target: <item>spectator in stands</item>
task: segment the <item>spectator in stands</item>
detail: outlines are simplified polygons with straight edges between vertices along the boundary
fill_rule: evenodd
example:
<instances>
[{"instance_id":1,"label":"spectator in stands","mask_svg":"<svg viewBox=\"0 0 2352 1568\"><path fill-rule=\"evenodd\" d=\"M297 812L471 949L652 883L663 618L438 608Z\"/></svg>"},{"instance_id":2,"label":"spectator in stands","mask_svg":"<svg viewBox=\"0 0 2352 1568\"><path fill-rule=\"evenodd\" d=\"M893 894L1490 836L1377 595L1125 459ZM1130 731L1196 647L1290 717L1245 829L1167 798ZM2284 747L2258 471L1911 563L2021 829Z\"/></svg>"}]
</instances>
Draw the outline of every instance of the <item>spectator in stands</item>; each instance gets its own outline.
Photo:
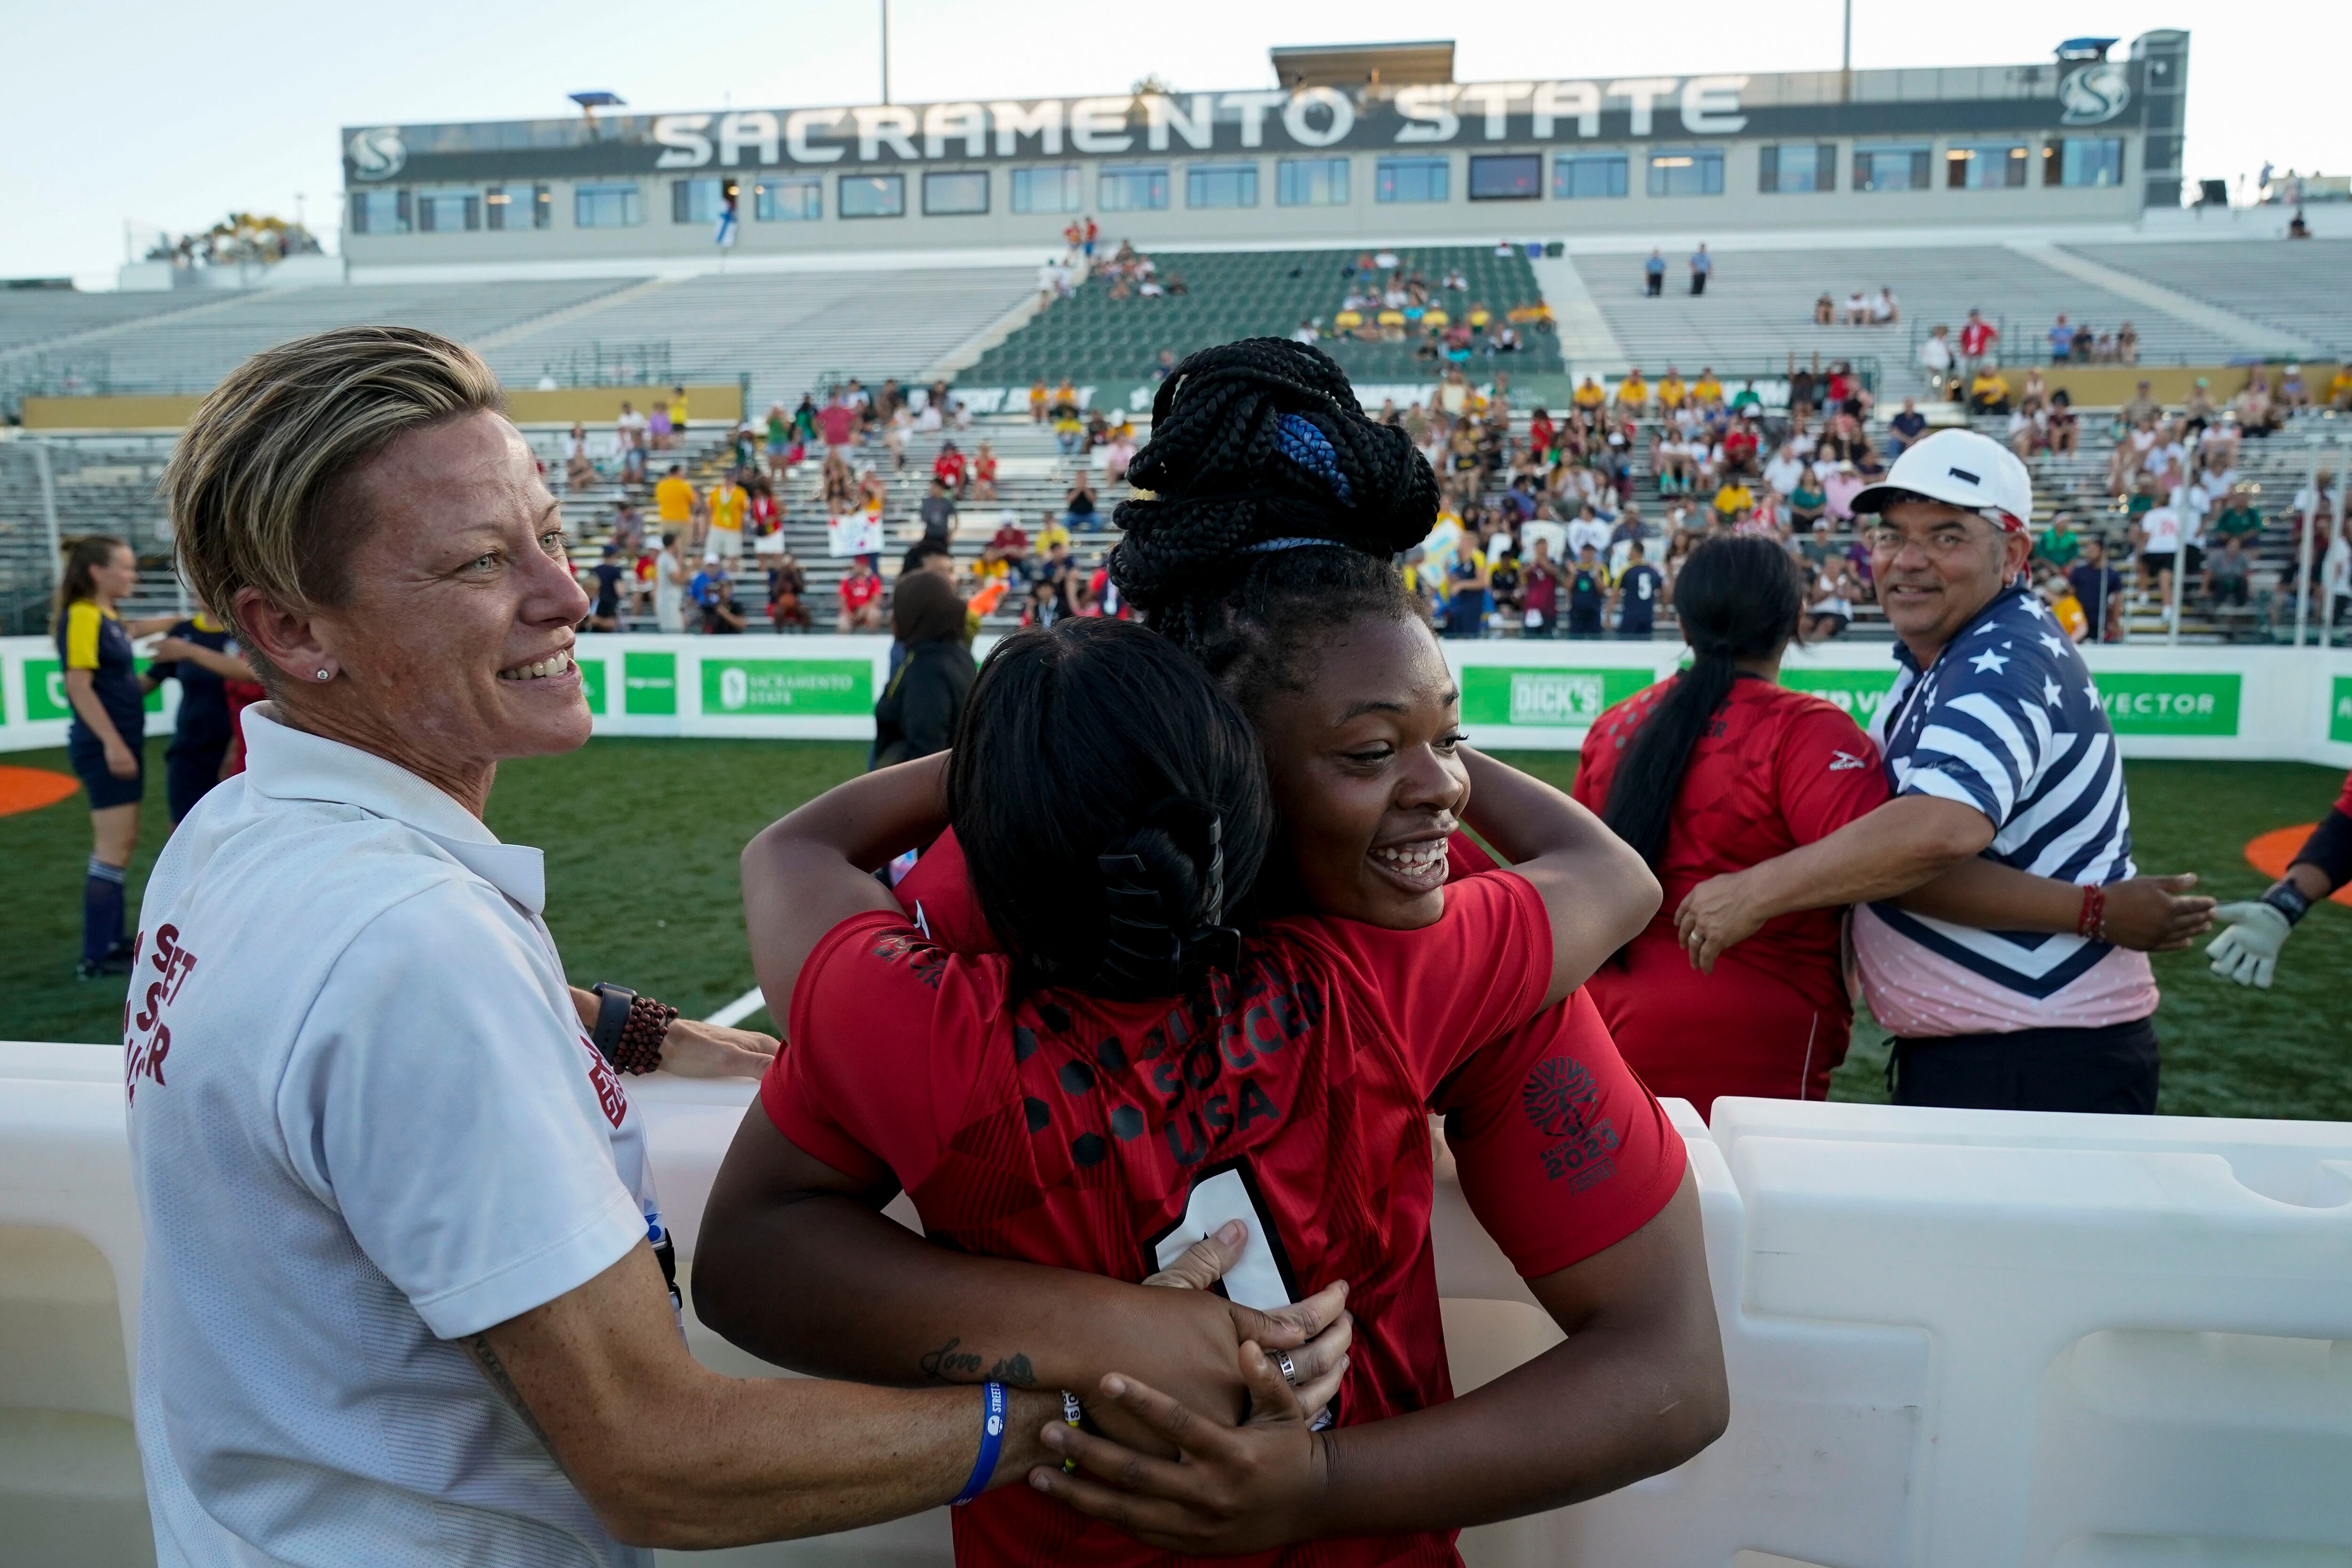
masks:
<instances>
[{"instance_id":1,"label":"spectator in stands","mask_svg":"<svg viewBox=\"0 0 2352 1568\"><path fill-rule=\"evenodd\" d=\"M979 444L971 462L970 472L973 499L982 501L993 501L997 499L996 485L998 460L991 442L982 439Z\"/></svg>"},{"instance_id":2,"label":"spectator in stands","mask_svg":"<svg viewBox=\"0 0 2352 1568\"><path fill-rule=\"evenodd\" d=\"M640 484L644 481L648 445L647 422L645 416L635 412L629 401L624 400L615 421L616 451L621 460L623 483Z\"/></svg>"},{"instance_id":3,"label":"spectator in stands","mask_svg":"<svg viewBox=\"0 0 2352 1568\"><path fill-rule=\"evenodd\" d=\"M587 630L600 632L616 632L622 629L620 596L622 582L628 569L616 544L607 543L603 549L601 559L590 571L594 585L593 602L586 622Z\"/></svg>"},{"instance_id":4,"label":"spectator in stands","mask_svg":"<svg viewBox=\"0 0 2352 1568\"><path fill-rule=\"evenodd\" d=\"M677 433L667 401L656 399L652 405L647 420L647 436L649 445L654 451L668 451L677 445Z\"/></svg>"},{"instance_id":5,"label":"spectator in stands","mask_svg":"<svg viewBox=\"0 0 2352 1568\"><path fill-rule=\"evenodd\" d=\"M2326 406L2336 412L2352 412L2352 356L2347 356L2344 362L2339 363L2328 384L2326 391Z\"/></svg>"},{"instance_id":6,"label":"spectator in stands","mask_svg":"<svg viewBox=\"0 0 2352 1568\"><path fill-rule=\"evenodd\" d=\"M1081 466L1076 469L1063 505L1063 521L1073 533L1096 531L1101 525L1095 496L1085 468Z\"/></svg>"},{"instance_id":7,"label":"spectator in stands","mask_svg":"<svg viewBox=\"0 0 2352 1568\"><path fill-rule=\"evenodd\" d=\"M2126 365L2137 365L2138 357L2138 334L2131 322L2126 321L2120 323L2116 332L2114 356L2116 363Z\"/></svg>"},{"instance_id":8,"label":"spectator in stands","mask_svg":"<svg viewBox=\"0 0 2352 1568\"><path fill-rule=\"evenodd\" d=\"M747 539L756 542L775 536L782 531L782 516L771 480L763 475L751 474L744 486L750 498L745 515L745 532Z\"/></svg>"},{"instance_id":9,"label":"spectator in stands","mask_svg":"<svg viewBox=\"0 0 2352 1568\"><path fill-rule=\"evenodd\" d=\"M1649 387L1637 367L1629 370L1617 387L1614 399L1620 416L1628 419L1639 417L1646 412L1650 400Z\"/></svg>"},{"instance_id":10,"label":"spectator in stands","mask_svg":"<svg viewBox=\"0 0 2352 1568\"><path fill-rule=\"evenodd\" d=\"M2144 595L2153 590L2158 604L2163 606L2168 626L2171 619L2172 588L2176 569L2183 566L2180 553L2186 545L2186 521L2181 511L2168 500L2160 500L2142 513L2133 530L2137 558L2137 586ZM2198 563L2189 562L2185 569L2193 572Z\"/></svg>"},{"instance_id":11,"label":"spectator in stands","mask_svg":"<svg viewBox=\"0 0 2352 1568\"><path fill-rule=\"evenodd\" d=\"M2046 443L2046 431L2043 416L2038 404L2029 398L2011 410L2006 434L2007 446L2022 460L2030 460L2040 454Z\"/></svg>"},{"instance_id":12,"label":"spectator in stands","mask_svg":"<svg viewBox=\"0 0 2352 1568\"><path fill-rule=\"evenodd\" d=\"M779 635L789 630L805 633L813 628L806 603L807 574L794 554L787 552L772 563L767 574L768 615L773 628Z\"/></svg>"},{"instance_id":13,"label":"spectator in stands","mask_svg":"<svg viewBox=\"0 0 2352 1568\"><path fill-rule=\"evenodd\" d=\"M2054 322L2046 334L2049 349L2050 363L2054 364L2065 364L2072 357L2075 331L2068 323L2068 316L2062 311L2056 314Z\"/></svg>"},{"instance_id":14,"label":"spectator in stands","mask_svg":"<svg viewBox=\"0 0 2352 1568\"><path fill-rule=\"evenodd\" d=\"M580 489L593 484L595 475L594 465L589 451L588 438L583 424L575 422L568 434L565 446L564 482L568 489Z\"/></svg>"},{"instance_id":15,"label":"spectator in stands","mask_svg":"<svg viewBox=\"0 0 2352 1568\"><path fill-rule=\"evenodd\" d=\"M1842 314L1844 324L1851 326L1862 326L1867 324L1869 318L1869 303L1863 290L1858 287L1852 290L1848 296Z\"/></svg>"},{"instance_id":16,"label":"spectator in stands","mask_svg":"<svg viewBox=\"0 0 2352 1568\"><path fill-rule=\"evenodd\" d=\"M2053 455L2074 456L2079 450L2079 417L2072 408L2070 394L2063 387L2052 394L2043 416L2043 431L2047 451Z\"/></svg>"},{"instance_id":17,"label":"spectator in stands","mask_svg":"<svg viewBox=\"0 0 2352 1568\"><path fill-rule=\"evenodd\" d=\"M2081 552L2082 537L2074 529L2073 513L2061 510L2053 515L2050 524L2037 539L2032 553L2035 559L2046 563L2063 573L2072 567Z\"/></svg>"},{"instance_id":18,"label":"spectator in stands","mask_svg":"<svg viewBox=\"0 0 2352 1568\"><path fill-rule=\"evenodd\" d=\"M1660 250L1654 248L1649 258L1644 261L1643 268L1647 296L1657 297L1662 295L1666 267Z\"/></svg>"},{"instance_id":19,"label":"spectator in stands","mask_svg":"<svg viewBox=\"0 0 2352 1568\"><path fill-rule=\"evenodd\" d=\"M2125 578L2107 562L2105 539L2095 531L2082 538L2080 561L2064 574L2089 626L2091 641L2116 642L2122 640Z\"/></svg>"},{"instance_id":20,"label":"spectator in stands","mask_svg":"<svg viewBox=\"0 0 2352 1568\"><path fill-rule=\"evenodd\" d=\"M1654 635L1655 610L1664 598L1666 585L1664 574L1648 561L1645 542L1635 538L1625 542L1625 562L1622 569L1612 570L1613 599L1617 612L1617 633L1622 639L1647 640Z\"/></svg>"},{"instance_id":21,"label":"spectator in stands","mask_svg":"<svg viewBox=\"0 0 2352 1568\"><path fill-rule=\"evenodd\" d=\"M1969 407L1974 413L2007 415L2011 409L2011 387L1997 363L1989 359L1979 360L1969 384Z\"/></svg>"},{"instance_id":22,"label":"spectator in stands","mask_svg":"<svg viewBox=\"0 0 2352 1568\"><path fill-rule=\"evenodd\" d=\"M743 523L750 499L739 470L724 471L707 495L705 508L709 525L705 558L731 563L740 559L742 549Z\"/></svg>"},{"instance_id":23,"label":"spectator in stands","mask_svg":"<svg viewBox=\"0 0 2352 1568\"><path fill-rule=\"evenodd\" d=\"M705 635L736 635L744 631L748 618L734 598L733 579L724 564L714 557L694 579L688 593L700 614L699 630Z\"/></svg>"},{"instance_id":24,"label":"spectator in stands","mask_svg":"<svg viewBox=\"0 0 2352 1568\"><path fill-rule=\"evenodd\" d=\"M1889 326L1900 320L1900 309L1889 287L1883 286L1869 305L1869 323L1874 326Z\"/></svg>"},{"instance_id":25,"label":"spectator in stands","mask_svg":"<svg viewBox=\"0 0 2352 1568\"><path fill-rule=\"evenodd\" d=\"M1694 297L1703 295L1713 269L1714 262L1704 242L1700 242L1689 259L1690 281L1689 293Z\"/></svg>"},{"instance_id":26,"label":"spectator in stands","mask_svg":"<svg viewBox=\"0 0 2352 1568\"><path fill-rule=\"evenodd\" d=\"M1733 525L1743 520L1755 507L1755 496L1738 474L1726 474L1710 504L1720 525Z\"/></svg>"},{"instance_id":27,"label":"spectator in stands","mask_svg":"<svg viewBox=\"0 0 2352 1568\"><path fill-rule=\"evenodd\" d=\"M2244 536L2233 534L2223 540L2219 549L2206 553L2203 591L2210 607L2217 613L2227 607L2246 607L2250 602L2252 557L2246 552Z\"/></svg>"},{"instance_id":28,"label":"spectator in stands","mask_svg":"<svg viewBox=\"0 0 2352 1568\"><path fill-rule=\"evenodd\" d=\"M663 479L655 487L656 517L666 532L675 531L683 533L691 526L698 506L698 498L692 483L685 478L682 465L672 463Z\"/></svg>"},{"instance_id":29,"label":"spectator in stands","mask_svg":"<svg viewBox=\"0 0 2352 1568\"><path fill-rule=\"evenodd\" d=\"M880 598L883 585L866 557L854 557L838 587L839 608L835 627L838 633L877 630L881 624Z\"/></svg>"},{"instance_id":30,"label":"spectator in stands","mask_svg":"<svg viewBox=\"0 0 2352 1568\"><path fill-rule=\"evenodd\" d=\"M766 467L772 479L782 479L787 470L787 457L792 433L792 425L781 402L772 403L764 419L763 446Z\"/></svg>"},{"instance_id":31,"label":"spectator in stands","mask_svg":"<svg viewBox=\"0 0 2352 1568\"><path fill-rule=\"evenodd\" d=\"M653 592L656 630L676 635L686 630L684 605L686 592L691 579L680 544L680 530L664 529L661 548L655 561Z\"/></svg>"},{"instance_id":32,"label":"spectator in stands","mask_svg":"<svg viewBox=\"0 0 2352 1568\"><path fill-rule=\"evenodd\" d=\"M1971 308L1959 333L1960 370L1972 377L1985 360L1994 353L2000 335L1997 328L1983 318L1979 309Z\"/></svg>"},{"instance_id":33,"label":"spectator in stands","mask_svg":"<svg viewBox=\"0 0 2352 1568\"><path fill-rule=\"evenodd\" d=\"M892 597L891 618L894 642L907 650L903 662L891 677L875 708L876 734L873 766L888 766L947 750L953 737L956 722L976 675L967 635L966 606L949 580L932 572L919 571L903 574Z\"/></svg>"},{"instance_id":34,"label":"spectator in stands","mask_svg":"<svg viewBox=\"0 0 2352 1568\"><path fill-rule=\"evenodd\" d=\"M956 527L958 512L954 500L942 481L935 478L929 485L927 493L919 509L923 539L946 545L951 542Z\"/></svg>"},{"instance_id":35,"label":"spectator in stands","mask_svg":"<svg viewBox=\"0 0 2352 1568\"><path fill-rule=\"evenodd\" d=\"M1457 539L1452 560L1445 571L1446 600L1444 636L1452 639L1477 638L1485 636L1488 582L1486 563L1473 533L1465 529Z\"/></svg>"},{"instance_id":36,"label":"spectator in stands","mask_svg":"<svg viewBox=\"0 0 2352 1568\"><path fill-rule=\"evenodd\" d=\"M933 479L943 485L959 500L964 499L971 483L970 464L952 439L943 442L934 460Z\"/></svg>"},{"instance_id":37,"label":"spectator in stands","mask_svg":"<svg viewBox=\"0 0 2352 1568\"><path fill-rule=\"evenodd\" d=\"M1113 484L1123 483L1137 450L1131 426L1123 421L1114 429L1105 447L1104 465L1107 480Z\"/></svg>"},{"instance_id":38,"label":"spectator in stands","mask_svg":"<svg viewBox=\"0 0 2352 1568\"><path fill-rule=\"evenodd\" d=\"M644 523L635 506L624 498L615 502L610 526L610 537L625 554L633 556L640 552L645 537Z\"/></svg>"},{"instance_id":39,"label":"spectator in stands","mask_svg":"<svg viewBox=\"0 0 2352 1568\"><path fill-rule=\"evenodd\" d=\"M1917 409L1915 399L1906 396L1901 409L1889 422L1890 436L1887 455L1890 459L1899 456L1903 450L1920 438L1927 429L1927 419Z\"/></svg>"},{"instance_id":40,"label":"spectator in stands","mask_svg":"<svg viewBox=\"0 0 2352 1568\"><path fill-rule=\"evenodd\" d=\"M2250 485L2241 482L2226 487L2208 528L2208 533L2213 539L2224 543L2232 539L2242 540L2250 550L2257 542L2264 522Z\"/></svg>"},{"instance_id":41,"label":"spectator in stands","mask_svg":"<svg viewBox=\"0 0 2352 1568\"><path fill-rule=\"evenodd\" d=\"M829 395L825 406L815 415L816 426L829 459L847 460L849 449L858 432L858 411L847 402L840 392L836 391Z\"/></svg>"},{"instance_id":42,"label":"spectator in stands","mask_svg":"<svg viewBox=\"0 0 2352 1568\"><path fill-rule=\"evenodd\" d=\"M1053 425L1057 449L1066 458L1077 456L1086 447L1086 429L1075 402L1056 405Z\"/></svg>"},{"instance_id":43,"label":"spectator in stands","mask_svg":"<svg viewBox=\"0 0 2352 1568\"><path fill-rule=\"evenodd\" d=\"M1951 395L1951 384L1956 367L1956 362L1948 327L1939 323L1920 344L1916 356L1917 362L1925 373L1931 396L1948 400Z\"/></svg>"}]
</instances>

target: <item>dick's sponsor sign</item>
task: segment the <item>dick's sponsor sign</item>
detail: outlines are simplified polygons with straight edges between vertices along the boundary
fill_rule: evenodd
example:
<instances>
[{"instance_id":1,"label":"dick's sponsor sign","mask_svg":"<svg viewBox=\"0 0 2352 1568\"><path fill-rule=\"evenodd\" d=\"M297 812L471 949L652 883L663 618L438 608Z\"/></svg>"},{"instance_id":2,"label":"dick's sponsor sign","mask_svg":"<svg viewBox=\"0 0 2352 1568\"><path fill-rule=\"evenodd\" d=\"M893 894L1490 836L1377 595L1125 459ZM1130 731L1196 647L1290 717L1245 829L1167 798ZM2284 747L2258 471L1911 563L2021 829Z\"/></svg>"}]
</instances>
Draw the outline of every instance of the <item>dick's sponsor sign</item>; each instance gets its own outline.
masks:
<instances>
[{"instance_id":1,"label":"dick's sponsor sign","mask_svg":"<svg viewBox=\"0 0 2352 1568\"><path fill-rule=\"evenodd\" d=\"M2108 672L2095 679L2099 697L2117 734L2226 737L2238 734L2242 677L2236 673L2196 674Z\"/></svg>"},{"instance_id":2,"label":"dick's sponsor sign","mask_svg":"<svg viewBox=\"0 0 2352 1568\"><path fill-rule=\"evenodd\" d=\"M1607 707L1651 684L1651 671L1638 668L1517 668L1474 665L1463 670L1463 716L1465 722L1538 727L1589 728Z\"/></svg>"},{"instance_id":3,"label":"dick's sponsor sign","mask_svg":"<svg viewBox=\"0 0 2352 1568\"><path fill-rule=\"evenodd\" d=\"M704 715L773 717L863 715L872 710L872 665L866 660L715 659L706 658L701 663Z\"/></svg>"}]
</instances>

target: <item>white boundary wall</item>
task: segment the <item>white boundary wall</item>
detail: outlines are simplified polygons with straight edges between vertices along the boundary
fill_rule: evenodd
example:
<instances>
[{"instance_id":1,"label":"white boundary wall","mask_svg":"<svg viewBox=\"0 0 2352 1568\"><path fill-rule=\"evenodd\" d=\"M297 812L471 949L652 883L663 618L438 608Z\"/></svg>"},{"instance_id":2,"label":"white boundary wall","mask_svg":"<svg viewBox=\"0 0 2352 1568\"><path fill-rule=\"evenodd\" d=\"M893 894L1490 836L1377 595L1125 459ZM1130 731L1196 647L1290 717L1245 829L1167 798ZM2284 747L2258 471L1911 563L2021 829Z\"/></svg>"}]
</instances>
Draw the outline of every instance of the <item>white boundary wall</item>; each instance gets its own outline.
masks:
<instances>
[{"instance_id":1,"label":"white boundary wall","mask_svg":"<svg viewBox=\"0 0 2352 1568\"><path fill-rule=\"evenodd\" d=\"M1711 1132L1685 1101L1667 1102L1692 1156L1734 1407L1727 1436L1685 1466L1589 1504L1465 1534L1471 1568L2169 1568L2197 1563L2312 1568L2352 1556L2352 1140L2349 1124L1986 1112L1724 1099ZM58 1568L142 1562L143 1500L129 1431L125 1346L135 1347L142 1244L124 1139L120 1051L112 1047L0 1043L0 1525L26 1560ZM1449 1181L1441 1181L1432 1226L1455 1386L1466 1393L1559 1341ZM685 1279L717 1164L754 1092L750 1080L698 1081L632 1079ZM945 1510L846 1535L668 1561L767 1568L947 1567ZM688 1318L689 1346L719 1371L774 1374Z\"/></svg>"},{"instance_id":2,"label":"white boundary wall","mask_svg":"<svg viewBox=\"0 0 2352 1568\"><path fill-rule=\"evenodd\" d=\"M582 636L576 644L599 735L868 740L873 700L887 680L888 640L877 636L714 637L626 634ZM2352 649L2256 646L2115 646L2084 649L2127 757L2300 761L2352 767ZM1575 749L1600 709L1672 672L1685 650L1674 642L1481 640L1444 643L1447 658L1464 678L1464 721L1474 742L1490 748ZM0 638L0 752L63 745L67 725L53 644L43 637ZM1790 653L1783 682L1822 692L1865 721L1894 675L1892 643L1839 643ZM150 732L168 731L178 690L167 682Z\"/></svg>"}]
</instances>

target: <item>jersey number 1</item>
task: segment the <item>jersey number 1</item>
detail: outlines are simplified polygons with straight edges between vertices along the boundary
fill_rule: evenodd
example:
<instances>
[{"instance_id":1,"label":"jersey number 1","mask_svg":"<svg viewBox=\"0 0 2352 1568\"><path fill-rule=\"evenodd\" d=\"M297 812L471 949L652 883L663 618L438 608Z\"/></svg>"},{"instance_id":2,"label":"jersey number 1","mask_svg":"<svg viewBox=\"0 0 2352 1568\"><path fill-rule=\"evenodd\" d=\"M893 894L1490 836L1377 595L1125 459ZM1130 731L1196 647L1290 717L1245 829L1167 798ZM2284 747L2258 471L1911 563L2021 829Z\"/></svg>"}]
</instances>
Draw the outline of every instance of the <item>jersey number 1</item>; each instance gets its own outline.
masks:
<instances>
[{"instance_id":1,"label":"jersey number 1","mask_svg":"<svg viewBox=\"0 0 2352 1568\"><path fill-rule=\"evenodd\" d=\"M1202 1177L1192 1187L1182 1216L1152 1242L1157 1268L1171 1268L1189 1247L1212 1234L1231 1220L1240 1219L1248 1228L1244 1255L1216 1288L1231 1300L1266 1312L1297 1300L1297 1283L1247 1167L1234 1163Z\"/></svg>"}]
</instances>

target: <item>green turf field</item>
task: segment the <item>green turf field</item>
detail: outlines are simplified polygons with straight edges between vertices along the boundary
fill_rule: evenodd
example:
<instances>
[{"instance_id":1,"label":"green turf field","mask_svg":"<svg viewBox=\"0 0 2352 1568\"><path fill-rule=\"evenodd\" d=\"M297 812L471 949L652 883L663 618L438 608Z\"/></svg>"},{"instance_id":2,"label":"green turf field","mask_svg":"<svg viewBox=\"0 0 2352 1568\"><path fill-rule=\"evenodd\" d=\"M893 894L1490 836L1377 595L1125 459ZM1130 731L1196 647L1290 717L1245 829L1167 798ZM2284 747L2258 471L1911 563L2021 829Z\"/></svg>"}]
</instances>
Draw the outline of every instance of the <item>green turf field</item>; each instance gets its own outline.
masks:
<instances>
[{"instance_id":1,"label":"green turf field","mask_svg":"<svg viewBox=\"0 0 2352 1568\"><path fill-rule=\"evenodd\" d=\"M621 981L704 1016L751 986L734 871L740 845L776 815L863 766L864 743L604 739L572 755L509 764L499 774L489 825L502 838L548 848L549 919L576 983ZM2164 999L2158 1021L2166 1051L2161 1108L2168 1113L2352 1120L2352 1052L2344 998L2352 981L2352 910L2328 904L2298 929L2273 992L2252 992L2211 981L2196 953L2157 959ZM11 1003L0 1032L19 1038L112 1040L120 1029L121 990L74 982L82 868L89 851L87 812L79 796L40 811L0 818L0 860L10 886L0 910L0 984ZM2265 882L2242 858L2244 841L2269 828L2317 819L2334 801L2341 775L2313 765L2138 762L2126 769L2138 860L2143 871L2199 871L2221 897L2252 897ZM1865 1022L1834 1089L1840 1099L1883 1099L1884 1050ZM151 742L145 829L131 883L133 900L165 833L161 740ZM1573 755L1528 752L1510 759L1565 786L1573 775ZM61 751L0 758L16 765L65 769Z\"/></svg>"}]
</instances>

